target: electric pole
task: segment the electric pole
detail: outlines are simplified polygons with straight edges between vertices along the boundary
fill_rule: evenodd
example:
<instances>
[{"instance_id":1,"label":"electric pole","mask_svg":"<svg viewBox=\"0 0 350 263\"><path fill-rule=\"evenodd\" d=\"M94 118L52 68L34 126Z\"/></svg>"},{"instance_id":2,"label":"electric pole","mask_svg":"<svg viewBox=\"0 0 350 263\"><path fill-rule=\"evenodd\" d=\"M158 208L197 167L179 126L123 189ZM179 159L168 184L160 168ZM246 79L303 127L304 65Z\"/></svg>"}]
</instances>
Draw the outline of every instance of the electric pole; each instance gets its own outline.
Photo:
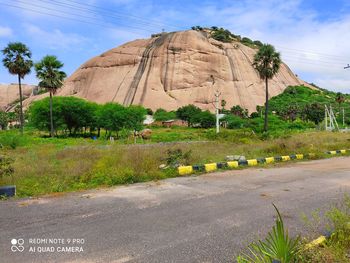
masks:
<instances>
[{"instance_id":1,"label":"electric pole","mask_svg":"<svg viewBox=\"0 0 350 263\"><path fill-rule=\"evenodd\" d=\"M219 116L219 98L221 94L218 89L217 89L214 94L215 98L215 102L216 118L216 133L219 133L220 129ZM212 75L210 76L212 80L212 85L214 88L215 81L214 76Z\"/></svg>"}]
</instances>

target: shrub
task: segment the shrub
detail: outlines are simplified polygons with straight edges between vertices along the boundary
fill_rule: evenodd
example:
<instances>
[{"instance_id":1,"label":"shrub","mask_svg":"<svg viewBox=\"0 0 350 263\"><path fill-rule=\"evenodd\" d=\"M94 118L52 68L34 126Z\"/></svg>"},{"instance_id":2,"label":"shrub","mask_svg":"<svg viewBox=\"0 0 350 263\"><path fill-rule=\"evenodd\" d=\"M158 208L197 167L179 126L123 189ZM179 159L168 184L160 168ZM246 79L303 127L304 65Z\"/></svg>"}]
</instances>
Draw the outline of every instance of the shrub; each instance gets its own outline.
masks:
<instances>
[{"instance_id":1,"label":"shrub","mask_svg":"<svg viewBox=\"0 0 350 263\"><path fill-rule=\"evenodd\" d=\"M221 120L226 122L227 124L227 128L232 129L237 129L245 127L246 121L239 117L235 115L227 115L222 119Z\"/></svg>"},{"instance_id":2,"label":"shrub","mask_svg":"<svg viewBox=\"0 0 350 263\"><path fill-rule=\"evenodd\" d=\"M195 115L201 113L202 111L201 109L191 104L190 105L184 106L179 108L176 112L176 116L180 119L188 122L188 126L191 126L194 122L193 117L194 119ZM198 121L198 117L197 120L195 121Z\"/></svg>"},{"instance_id":3,"label":"shrub","mask_svg":"<svg viewBox=\"0 0 350 263\"><path fill-rule=\"evenodd\" d=\"M316 124L320 123L324 118L324 108L321 104L317 103L313 103L309 105L306 105L301 114L305 120L309 120L314 122Z\"/></svg>"},{"instance_id":4,"label":"shrub","mask_svg":"<svg viewBox=\"0 0 350 263\"><path fill-rule=\"evenodd\" d=\"M7 128L9 120L9 117L7 113L3 111L0 110L0 131L1 129L4 130Z\"/></svg>"},{"instance_id":5,"label":"shrub","mask_svg":"<svg viewBox=\"0 0 350 263\"><path fill-rule=\"evenodd\" d=\"M164 121L176 119L176 113L172 111L171 112L167 112L167 111L161 108L159 110L158 108L154 114L154 119L157 121Z\"/></svg>"},{"instance_id":6,"label":"shrub","mask_svg":"<svg viewBox=\"0 0 350 263\"><path fill-rule=\"evenodd\" d=\"M211 35L214 39L222 42L226 42L227 43L232 42L232 33L228 30L226 30L222 28L213 28L212 31Z\"/></svg>"},{"instance_id":7,"label":"shrub","mask_svg":"<svg viewBox=\"0 0 350 263\"><path fill-rule=\"evenodd\" d=\"M201 128L209 128L214 127L216 122L216 118L214 114L213 114L208 111L202 111L204 112L199 112L194 115L191 119L191 122L194 124L199 124Z\"/></svg>"}]
</instances>

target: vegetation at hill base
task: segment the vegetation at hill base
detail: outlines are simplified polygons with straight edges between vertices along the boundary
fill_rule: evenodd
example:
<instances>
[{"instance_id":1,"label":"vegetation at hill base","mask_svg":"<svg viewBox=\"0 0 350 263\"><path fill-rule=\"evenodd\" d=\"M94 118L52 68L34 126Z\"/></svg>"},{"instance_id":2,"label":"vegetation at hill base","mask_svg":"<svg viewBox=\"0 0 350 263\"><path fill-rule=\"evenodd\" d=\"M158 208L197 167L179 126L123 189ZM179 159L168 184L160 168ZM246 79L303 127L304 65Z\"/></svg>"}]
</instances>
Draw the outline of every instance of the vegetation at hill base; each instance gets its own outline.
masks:
<instances>
[{"instance_id":1,"label":"vegetation at hill base","mask_svg":"<svg viewBox=\"0 0 350 263\"><path fill-rule=\"evenodd\" d=\"M226 103L222 102L220 112L226 115L221 121L223 126L218 134L214 130L216 116L193 105L188 105L171 112L160 109L154 112L139 106L125 107L115 103L98 104L74 97L53 97L53 120L56 138L49 138L50 124L50 106L49 98L34 102L25 113L26 120L25 133L22 137L16 129L0 131L0 155L12 160L11 167L13 173L0 175L0 185L17 184L18 196L34 196L49 193L71 191L96 187L148 181L178 176L176 165L200 164L223 161L227 155L243 155L249 158L254 158L297 153L315 153L317 158L326 158L325 151L350 148L350 136L346 133L334 133L319 131L315 128L323 127L322 123L324 115L320 113L326 103L333 105L339 120L343 117L338 113L344 106L346 123L350 120L348 101L349 96L322 90L312 90L306 87L288 87L285 92L270 99L269 122L269 133L264 132L264 107L257 107L257 111L249 114L247 110L237 105L227 109ZM167 128L151 125L146 127L153 129L150 141L132 137L135 131L139 131L145 127L143 123L146 113L152 113L155 119L161 121L178 118L187 122L188 127L173 127ZM0 114L2 122L6 122L8 114ZM158 169L161 164L167 165L168 169ZM112 135L117 139L113 141L106 140ZM291 112L291 104L296 111Z\"/></svg>"},{"instance_id":2,"label":"vegetation at hill base","mask_svg":"<svg viewBox=\"0 0 350 263\"><path fill-rule=\"evenodd\" d=\"M154 127L151 141L146 142L139 139L137 145L130 137L122 137L114 142L101 138L95 140L89 137L69 137L49 138L47 132L43 133L26 128L23 137L16 130L0 131L1 156L14 160L11 165L13 173L0 176L0 185L16 184L18 196L36 196L44 194L63 192L155 180L178 176L176 166L171 165L166 169L158 169L161 164L166 164L175 157L170 151L181 152L176 158L177 165L187 165L200 164L224 161L227 155L243 155L247 158L265 157L298 153L316 153L315 159L329 157L324 152L328 150L350 149L350 135L338 133L320 132L315 131L286 133L276 138L263 139L257 134L245 129L230 130L225 128L218 134L212 129L177 127L168 128Z\"/></svg>"}]
</instances>

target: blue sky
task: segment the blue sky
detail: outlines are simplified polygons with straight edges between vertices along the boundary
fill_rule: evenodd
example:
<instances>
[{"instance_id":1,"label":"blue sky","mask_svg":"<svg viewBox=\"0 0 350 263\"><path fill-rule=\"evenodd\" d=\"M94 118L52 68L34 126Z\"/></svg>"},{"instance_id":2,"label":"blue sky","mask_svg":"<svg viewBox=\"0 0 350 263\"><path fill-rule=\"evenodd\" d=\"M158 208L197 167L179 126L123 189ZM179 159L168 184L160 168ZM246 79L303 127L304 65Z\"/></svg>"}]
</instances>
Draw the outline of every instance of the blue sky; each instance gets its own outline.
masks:
<instances>
[{"instance_id":1,"label":"blue sky","mask_svg":"<svg viewBox=\"0 0 350 263\"><path fill-rule=\"evenodd\" d=\"M293 0L286 1L274 0L257 1L247 0L213 1L215 0L193 1L109 0L0 0L0 48L5 47L9 41L21 41L28 45L32 51L34 60L37 61L47 54L53 54L66 64L64 69L69 75L88 59L125 42L138 38L147 38L153 33L163 31L174 31L187 29L194 25L224 27L235 33L275 45L276 49L280 51L283 59L295 73L308 82L313 82L327 89L350 93L350 71L342 68L350 62L350 0L319 1L313 0L309 1ZM9 75L4 67L0 67L0 83L16 82L16 77ZM32 74L25 78L26 83L37 83L36 76Z\"/></svg>"}]
</instances>

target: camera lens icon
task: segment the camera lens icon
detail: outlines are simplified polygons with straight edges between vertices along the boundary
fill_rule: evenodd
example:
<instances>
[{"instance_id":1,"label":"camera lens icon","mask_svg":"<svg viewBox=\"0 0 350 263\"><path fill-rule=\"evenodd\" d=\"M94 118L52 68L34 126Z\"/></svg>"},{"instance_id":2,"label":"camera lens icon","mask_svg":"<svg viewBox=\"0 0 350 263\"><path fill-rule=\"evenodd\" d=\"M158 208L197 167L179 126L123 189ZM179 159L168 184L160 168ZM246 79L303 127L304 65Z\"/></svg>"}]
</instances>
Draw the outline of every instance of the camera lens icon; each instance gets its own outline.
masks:
<instances>
[{"instance_id":1,"label":"camera lens icon","mask_svg":"<svg viewBox=\"0 0 350 263\"><path fill-rule=\"evenodd\" d=\"M24 239L12 239L11 242L11 251L14 252L23 252L24 250Z\"/></svg>"}]
</instances>

